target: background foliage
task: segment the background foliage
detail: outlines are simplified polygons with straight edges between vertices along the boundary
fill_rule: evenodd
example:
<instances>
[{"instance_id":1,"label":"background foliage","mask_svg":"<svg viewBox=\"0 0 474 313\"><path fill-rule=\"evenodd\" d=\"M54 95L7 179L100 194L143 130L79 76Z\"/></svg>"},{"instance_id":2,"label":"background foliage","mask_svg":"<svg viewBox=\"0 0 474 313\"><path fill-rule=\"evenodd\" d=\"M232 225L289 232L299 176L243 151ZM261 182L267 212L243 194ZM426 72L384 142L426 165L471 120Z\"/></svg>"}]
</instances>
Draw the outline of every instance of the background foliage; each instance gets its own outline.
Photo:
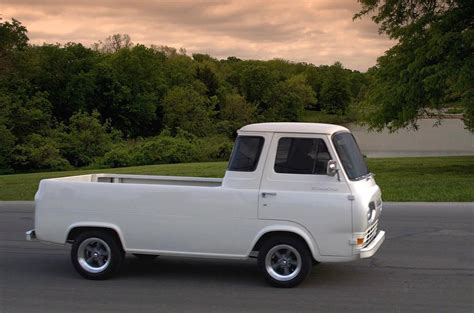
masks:
<instances>
[{"instance_id":1,"label":"background foliage","mask_svg":"<svg viewBox=\"0 0 474 313\"><path fill-rule=\"evenodd\" d=\"M219 160L228 159L237 129L248 123L270 121L299 121L310 115L306 114L310 110L316 114L332 114L337 122L353 103L367 82L364 74L346 69L339 63L329 66L316 66L304 63L294 63L278 59L267 61L241 60L233 56L221 61L204 54L187 55L185 51L163 46L146 46L133 43L128 35L116 34L88 48L79 43L30 45L27 30L18 20L0 22L0 173L46 170L62 170L74 167L91 167L104 166L117 167L148 164Z\"/></svg>"},{"instance_id":2,"label":"background foliage","mask_svg":"<svg viewBox=\"0 0 474 313\"><path fill-rule=\"evenodd\" d=\"M396 44L377 60L377 65L364 73L345 69L341 63L320 66L277 59L267 61L241 60L235 57L219 60L205 54L187 55L185 50L164 46L146 46L133 43L128 35L116 34L87 48L80 43L29 45L27 29L18 20L0 21L0 173L68 169L74 167L117 167L148 164L222 160L228 158L237 128L252 122L289 121L345 123L352 121L364 122L378 130L387 127L392 130L415 125L418 119L427 116L441 117L444 112L463 112L466 127L474 131L474 2L470 0L360 0L362 8L355 18L369 14L384 33L397 40Z\"/></svg>"},{"instance_id":3,"label":"background foliage","mask_svg":"<svg viewBox=\"0 0 474 313\"><path fill-rule=\"evenodd\" d=\"M460 107L464 113L464 120L467 128L474 132L474 0L359 0L363 8L354 18L369 14L378 25L380 30L399 42L379 58L376 66L369 71L370 88L358 109L361 119L377 130L386 127L393 130L408 126L416 126L417 119L424 116L437 116L449 107Z\"/></svg>"}]
</instances>

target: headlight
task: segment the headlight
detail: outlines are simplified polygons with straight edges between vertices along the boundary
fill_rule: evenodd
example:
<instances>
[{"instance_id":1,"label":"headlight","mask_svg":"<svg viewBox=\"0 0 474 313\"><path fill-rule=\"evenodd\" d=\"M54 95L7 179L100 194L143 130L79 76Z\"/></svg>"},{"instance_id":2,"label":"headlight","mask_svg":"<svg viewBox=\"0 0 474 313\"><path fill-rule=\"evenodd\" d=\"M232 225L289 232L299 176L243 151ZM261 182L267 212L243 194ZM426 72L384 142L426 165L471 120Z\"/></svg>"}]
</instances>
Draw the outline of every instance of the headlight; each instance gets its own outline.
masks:
<instances>
[{"instance_id":1,"label":"headlight","mask_svg":"<svg viewBox=\"0 0 474 313\"><path fill-rule=\"evenodd\" d=\"M369 222L372 221L373 218L375 214L376 207L374 202L373 201L369 203L369 209L367 215L367 219Z\"/></svg>"}]
</instances>

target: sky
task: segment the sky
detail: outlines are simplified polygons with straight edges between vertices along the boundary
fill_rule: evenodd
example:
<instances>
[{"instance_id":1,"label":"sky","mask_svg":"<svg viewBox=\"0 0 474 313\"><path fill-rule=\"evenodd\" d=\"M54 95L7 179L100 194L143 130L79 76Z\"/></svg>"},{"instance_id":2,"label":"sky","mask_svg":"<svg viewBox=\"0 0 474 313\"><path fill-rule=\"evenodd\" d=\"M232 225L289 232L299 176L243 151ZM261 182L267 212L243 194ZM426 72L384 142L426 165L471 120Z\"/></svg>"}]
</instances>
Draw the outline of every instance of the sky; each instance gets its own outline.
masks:
<instances>
[{"instance_id":1,"label":"sky","mask_svg":"<svg viewBox=\"0 0 474 313\"><path fill-rule=\"evenodd\" d=\"M219 59L234 56L243 59L257 59L266 60L276 58L283 58L291 61L312 63L316 65L333 63L339 61L347 68L363 71L376 64L376 59L395 43L377 32L377 26L368 18L353 21L352 17L361 6L356 0L277 0L273 1L255 0L177 0L173 1L141 0L0 0L0 16L5 20L13 17L21 21L28 29L30 42L36 44L78 42L88 46L115 33L129 34L133 42L148 45L165 45L177 48L185 48L188 54L197 53L206 53Z\"/></svg>"}]
</instances>

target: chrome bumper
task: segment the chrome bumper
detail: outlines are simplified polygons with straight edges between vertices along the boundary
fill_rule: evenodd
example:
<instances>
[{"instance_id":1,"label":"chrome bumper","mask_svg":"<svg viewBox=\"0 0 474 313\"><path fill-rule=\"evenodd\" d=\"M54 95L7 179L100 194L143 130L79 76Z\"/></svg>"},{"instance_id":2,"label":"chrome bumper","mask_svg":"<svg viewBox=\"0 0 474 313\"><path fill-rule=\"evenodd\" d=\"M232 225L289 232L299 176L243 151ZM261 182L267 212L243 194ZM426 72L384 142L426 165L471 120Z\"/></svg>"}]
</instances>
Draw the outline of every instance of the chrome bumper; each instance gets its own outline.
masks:
<instances>
[{"instance_id":1,"label":"chrome bumper","mask_svg":"<svg viewBox=\"0 0 474 313\"><path fill-rule=\"evenodd\" d=\"M368 258L374 255L380 247L383 242L384 242L385 236L385 231L379 231L379 232L369 245L365 247L360 250L360 258Z\"/></svg>"},{"instance_id":2,"label":"chrome bumper","mask_svg":"<svg viewBox=\"0 0 474 313\"><path fill-rule=\"evenodd\" d=\"M33 229L26 232L26 240L29 241L35 240L36 238L35 230Z\"/></svg>"}]
</instances>

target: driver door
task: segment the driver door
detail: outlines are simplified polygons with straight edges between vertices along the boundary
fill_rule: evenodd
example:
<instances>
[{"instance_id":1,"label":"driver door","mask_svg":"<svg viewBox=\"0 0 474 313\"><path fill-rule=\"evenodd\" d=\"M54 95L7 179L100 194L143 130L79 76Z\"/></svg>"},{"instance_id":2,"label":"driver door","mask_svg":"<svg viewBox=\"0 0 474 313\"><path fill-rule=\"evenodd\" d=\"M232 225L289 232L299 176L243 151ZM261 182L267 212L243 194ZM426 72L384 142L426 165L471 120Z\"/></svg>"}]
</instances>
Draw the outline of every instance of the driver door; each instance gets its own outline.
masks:
<instances>
[{"instance_id":1,"label":"driver door","mask_svg":"<svg viewBox=\"0 0 474 313\"><path fill-rule=\"evenodd\" d=\"M326 135L285 133L276 133L273 137L271 147L277 147L269 151L260 188L258 218L262 219L288 221L298 224L311 233L318 246L320 255L337 256L347 256L352 254L352 246L348 243L352 236L352 226L351 203L348 197L351 193L348 185L343 176L338 180L337 176L330 177L326 173L327 162L331 159L335 159L335 153Z\"/></svg>"}]
</instances>

